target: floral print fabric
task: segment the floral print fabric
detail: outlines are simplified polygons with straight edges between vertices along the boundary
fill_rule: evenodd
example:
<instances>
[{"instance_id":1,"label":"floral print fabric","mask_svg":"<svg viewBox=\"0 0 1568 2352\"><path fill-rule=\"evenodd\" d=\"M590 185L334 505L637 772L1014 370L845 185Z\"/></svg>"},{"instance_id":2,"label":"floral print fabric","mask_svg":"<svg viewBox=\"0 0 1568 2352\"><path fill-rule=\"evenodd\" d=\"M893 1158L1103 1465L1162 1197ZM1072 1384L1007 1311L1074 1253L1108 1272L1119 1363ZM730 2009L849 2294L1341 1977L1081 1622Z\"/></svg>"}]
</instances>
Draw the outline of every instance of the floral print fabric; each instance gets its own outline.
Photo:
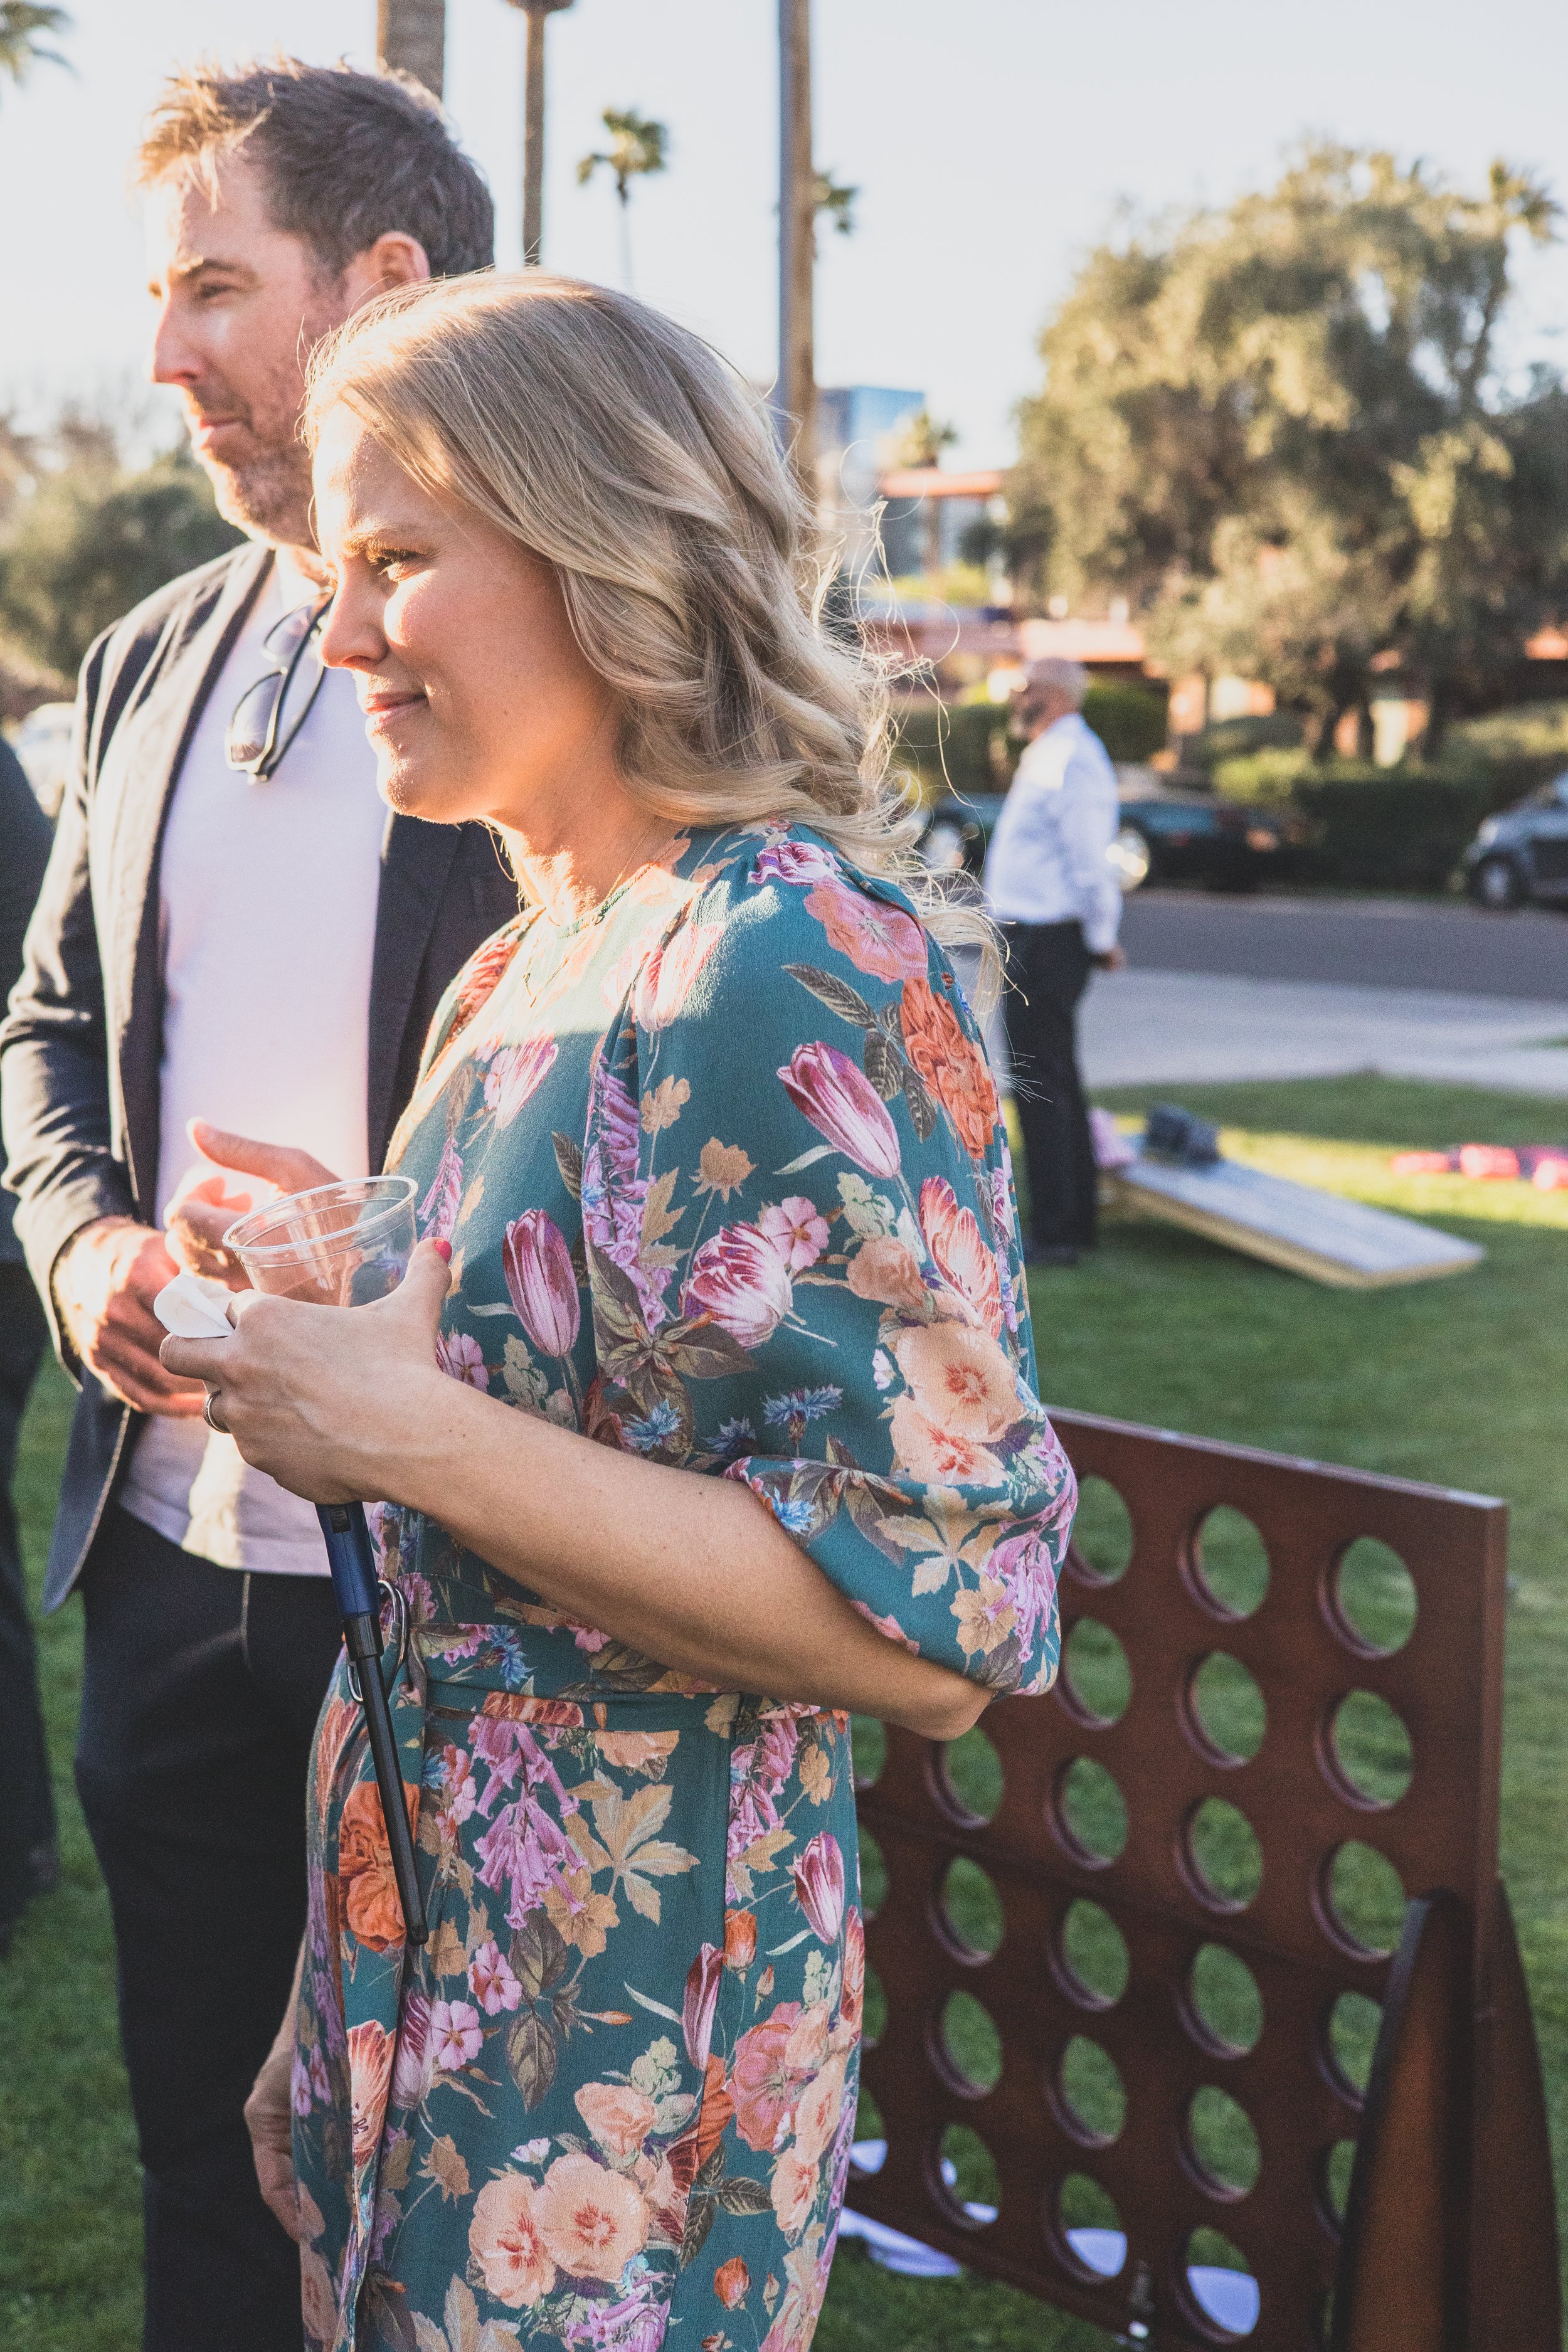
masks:
<instances>
[{"instance_id":1,"label":"floral print fabric","mask_svg":"<svg viewBox=\"0 0 1568 2352\"><path fill-rule=\"evenodd\" d=\"M706 1690L538 1600L416 1515L381 1510L377 1540L412 1630L390 1687L431 1927L426 1947L405 1949L379 1799L343 1669L322 1713L310 1798L313 1871L293 2083L307 2344L420 2352L654 2352L673 2326L692 2352L803 2352L826 2287L852 2136L865 1969L847 1719L760 1695ZM809 831L766 826L687 836L583 923L562 931L528 911L482 950L451 988L389 1161L416 1177L422 1230L451 1241L454 1280L438 1349L447 1373L599 1442L749 1486L879 1633L1002 1693L1045 1688L1057 1666L1056 1577L1074 1505L1072 1477L1038 1403L1005 1145L988 1067L954 977L897 891L858 876Z\"/></svg>"}]
</instances>

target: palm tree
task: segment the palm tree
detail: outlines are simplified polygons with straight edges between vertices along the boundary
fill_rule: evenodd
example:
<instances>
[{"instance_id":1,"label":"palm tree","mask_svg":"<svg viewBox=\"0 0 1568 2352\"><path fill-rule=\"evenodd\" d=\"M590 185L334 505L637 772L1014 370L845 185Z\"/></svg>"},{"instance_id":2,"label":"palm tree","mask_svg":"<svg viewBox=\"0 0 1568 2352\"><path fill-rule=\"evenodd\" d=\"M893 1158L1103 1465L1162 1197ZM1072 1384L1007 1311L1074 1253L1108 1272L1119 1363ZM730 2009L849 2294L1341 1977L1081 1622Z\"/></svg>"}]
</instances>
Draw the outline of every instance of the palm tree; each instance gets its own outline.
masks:
<instances>
[{"instance_id":1,"label":"palm tree","mask_svg":"<svg viewBox=\"0 0 1568 2352\"><path fill-rule=\"evenodd\" d=\"M814 210L817 220L827 218L838 234L847 236L855 230L854 205L860 193L859 188L837 183L829 173L818 171L814 176Z\"/></svg>"},{"instance_id":2,"label":"palm tree","mask_svg":"<svg viewBox=\"0 0 1568 2352\"><path fill-rule=\"evenodd\" d=\"M611 139L608 152L594 152L581 158L576 170L579 185L588 184L601 164L612 172L620 207L623 278L627 292L633 289L629 218L631 185L634 179L663 172L668 167L668 129L663 123L642 117L631 110L621 111L606 108L601 118Z\"/></svg>"},{"instance_id":3,"label":"palm tree","mask_svg":"<svg viewBox=\"0 0 1568 2352\"><path fill-rule=\"evenodd\" d=\"M377 62L384 68L406 72L424 85L437 100L443 96L446 0L377 0Z\"/></svg>"},{"instance_id":4,"label":"palm tree","mask_svg":"<svg viewBox=\"0 0 1568 2352\"><path fill-rule=\"evenodd\" d=\"M62 6L37 4L37 0L0 0L0 76L6 76L19 87L26 79L34 63L49 62L64 65L68 62L58 51L44 46L38 36L59 35L71 28L71 18Z\"/></svg>"},{"instance_id":5,"label":"palm tree","mask_svg":"<svg viewBox=\"0 0 1568 2352\"><path fill-rule=\"evenodd\" d=\"M510 0L510 5L524 12L526 23L525 51L524 160L522 236L524 268L540 266L542 256L545 110L545 27L547 16L573 5L573 0Z\"/></svg>"}]
</instances>

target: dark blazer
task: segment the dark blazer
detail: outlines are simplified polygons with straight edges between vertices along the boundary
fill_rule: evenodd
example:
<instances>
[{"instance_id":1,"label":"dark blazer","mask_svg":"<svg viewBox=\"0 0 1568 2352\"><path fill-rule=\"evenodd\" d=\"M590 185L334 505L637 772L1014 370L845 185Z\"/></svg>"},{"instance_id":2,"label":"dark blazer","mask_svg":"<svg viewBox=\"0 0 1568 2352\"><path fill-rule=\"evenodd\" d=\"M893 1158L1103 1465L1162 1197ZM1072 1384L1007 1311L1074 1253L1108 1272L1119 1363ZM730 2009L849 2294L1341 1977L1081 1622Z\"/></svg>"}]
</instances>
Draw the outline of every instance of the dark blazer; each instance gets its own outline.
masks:
<instances>
[{"instance_id":1,"label":"dark blazer","mask_svg":"<svg viewBox=\"0 0 1568 2352\"><path fill-rule=\"evenodd\" d=\"M144 602L89 649L79 682L72 771L0 1051L7 1187L18 1195L16 1227L60 1345L50 1286L62 1248L85 1223L111 1213L156 1222L163 1015L157 871L170 795L201 712L269 569L269 551L249 545L176 581ZM474 949L517 909L517 889L483 826L438 826L392 814L384 835L370 1009L367 1112L372 1166L377 1165L413 1083L425 1032L446 984ZM121 1467L133 1416L62 1351L80 1385L45 1584L45 1608L58 1607L72 1588Z\"/></svg>"},{"instance_id":2,"label":"dark blazer","mask_svg":"<svg viewBox=\"0 0 1568 2352\"><path fill-rule=\"evenodd\" d=\"M8 996L22 970L24 940L49 856L51 828L34 794L21 763L4 739L0 737L0 1003ZM0 1264L21 1262L23 1253L14 1232L14 1209L10 1195L0 1191Z\"/></svg>"}]
</instances>

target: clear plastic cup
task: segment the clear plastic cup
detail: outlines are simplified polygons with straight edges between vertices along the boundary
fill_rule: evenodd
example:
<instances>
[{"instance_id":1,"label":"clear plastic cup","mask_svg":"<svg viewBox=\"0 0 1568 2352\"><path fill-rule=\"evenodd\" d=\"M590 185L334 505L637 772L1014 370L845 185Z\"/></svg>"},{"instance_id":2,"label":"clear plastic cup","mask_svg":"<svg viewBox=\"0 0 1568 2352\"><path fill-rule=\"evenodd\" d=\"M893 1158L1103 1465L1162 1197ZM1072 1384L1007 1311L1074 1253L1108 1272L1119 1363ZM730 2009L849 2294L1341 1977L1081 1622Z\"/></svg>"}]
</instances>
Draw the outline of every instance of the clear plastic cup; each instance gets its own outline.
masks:
<instances>
[{"instance_id":1,"label":"clear plastic cup","mask_svg":"<svg viewBox=\"0 0 1568 2352\"><path fill-rule=\"evenodd\" d=\"M256 1290L311 1303L347 1307L367 1305L398 1287L416 1244L415 1182L405 1176L384 1176L338 1181L272 1200L227 1228L224 1245L237 1257Z\"/></svg>"}]
</instances>

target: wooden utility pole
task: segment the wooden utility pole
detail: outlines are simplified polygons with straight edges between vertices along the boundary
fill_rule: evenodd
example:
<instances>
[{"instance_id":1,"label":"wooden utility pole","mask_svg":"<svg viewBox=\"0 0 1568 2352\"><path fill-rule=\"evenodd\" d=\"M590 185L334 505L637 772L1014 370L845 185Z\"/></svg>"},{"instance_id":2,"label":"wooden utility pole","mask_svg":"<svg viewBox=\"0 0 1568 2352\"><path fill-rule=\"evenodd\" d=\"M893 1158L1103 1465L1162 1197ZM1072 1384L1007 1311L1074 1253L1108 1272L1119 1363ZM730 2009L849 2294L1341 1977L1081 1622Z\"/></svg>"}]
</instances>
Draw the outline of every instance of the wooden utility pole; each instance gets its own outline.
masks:
<instances>
[{"instance_id":1,"label":"wooden utility pole","mask_svg":"<svg viewBox=\"0 0 1568 2352\"><path fill-rule=\"evenodd\" d=\"M444 87L445 0L377 0L377 61L384 68L405 71L422 83L439 100Z\"/></svg>"},{"instance_id":2,"label":"wooden utility pole","mask_svg":"<svg viewBox=\"0 0 1568 2352\"><path fill-rule=\"evenodd\" d=\"M797 470L809 489L814 489L815 425L814 324L813 317L816 183L812 152L810 0L778 0L780 96L780 168L779 240L780 284L778 375L773 402L786 446L792 445Z\"/></svg>"},{"instance_id":3,"label":"wooden utility pole","mask_svg":"<svg viewBox=\"0 0 1568 2352\"><path fill-rule=\"evenodd\" d=\"M523 267L540 266L542 236L542 206L546 99L545 78L545 22L547 16L572 5L572 0L510 0L510 5L521 9L526 17L522 246Z\"/></svg>"}]
</instances>

